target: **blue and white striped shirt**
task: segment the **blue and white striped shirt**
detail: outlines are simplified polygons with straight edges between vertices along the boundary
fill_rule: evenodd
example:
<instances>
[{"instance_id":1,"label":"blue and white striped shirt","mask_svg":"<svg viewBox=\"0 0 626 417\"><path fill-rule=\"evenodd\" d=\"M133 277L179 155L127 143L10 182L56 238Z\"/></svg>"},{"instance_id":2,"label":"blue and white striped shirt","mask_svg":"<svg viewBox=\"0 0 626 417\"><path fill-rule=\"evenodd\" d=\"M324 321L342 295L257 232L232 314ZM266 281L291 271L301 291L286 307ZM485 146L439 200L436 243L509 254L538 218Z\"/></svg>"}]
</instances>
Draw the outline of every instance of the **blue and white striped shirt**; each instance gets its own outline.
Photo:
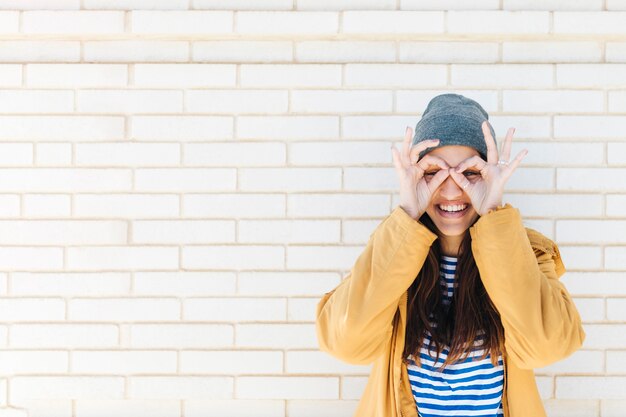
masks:
<instances>
[{"instance_id":1,"label":"blue and white striped shirt","mask_svg":"<svg viewBox=\"0 0 626 417\"><path fill-rule=\"evenodd\" d=\"M450 350L445 346L435 365L436 351L429 352L427 347L432 335L427 331L425 341L420 350L421 366L413 360L413 356L409 355L409 363L407 367L410 382L420 417L451 416L462 417L487 416L491 417L503 416L502 399L504 377L502 357L498 356L498 364L495 368L491 363L491 355L479 361L484 351L481 347L483 339L479 338L475 343L473 349L467 358L447 366L442 373L436 370L445 360ZM450 305L455 286L454 275L458 258L443 256L440 266L440 274L444 305Z\"/></svg>"}]
</instances>

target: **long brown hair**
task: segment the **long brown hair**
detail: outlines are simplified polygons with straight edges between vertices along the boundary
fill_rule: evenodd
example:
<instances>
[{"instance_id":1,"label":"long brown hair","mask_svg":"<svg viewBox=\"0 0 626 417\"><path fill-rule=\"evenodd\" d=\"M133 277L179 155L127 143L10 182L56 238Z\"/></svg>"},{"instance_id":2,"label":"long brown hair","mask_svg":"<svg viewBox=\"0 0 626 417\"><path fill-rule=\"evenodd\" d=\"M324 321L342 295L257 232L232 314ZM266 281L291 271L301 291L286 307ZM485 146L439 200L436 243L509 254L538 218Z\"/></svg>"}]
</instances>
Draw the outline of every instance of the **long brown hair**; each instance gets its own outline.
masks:
<instances>
[{"instance_id":1,"label":"long brown hair","mask_svg":"<svg viewBox=\"0 0 626 417\"><path fill-rule=\"evenodd\" d=\"M431 333L431 341L424 348L437 353L437 360L446 345L449 350L447 357L439 369L443 370L447 365L466 359L474 348L474 343L478 336L484 337L481 347L484 351L481 360L491 354L491 364L497 365L498 355L504 351L504 332L499 314L482 284L471 248L471 237L468 228L465 232L460 246L454 280L457 285L454 289L452 300L447 310L442 301L442 288L440 284L440 265L441 255L440 238L434 241L422 268L408 290L407 325L403 359L408 362L407 357L410 353L417 363L421 363L420 358L420 349L425 342L425 330ZM438 229L425 212L419 220L430 230L439 235ZM436 326L431 326L432 321Z\"/></svg>"}]
</instances>

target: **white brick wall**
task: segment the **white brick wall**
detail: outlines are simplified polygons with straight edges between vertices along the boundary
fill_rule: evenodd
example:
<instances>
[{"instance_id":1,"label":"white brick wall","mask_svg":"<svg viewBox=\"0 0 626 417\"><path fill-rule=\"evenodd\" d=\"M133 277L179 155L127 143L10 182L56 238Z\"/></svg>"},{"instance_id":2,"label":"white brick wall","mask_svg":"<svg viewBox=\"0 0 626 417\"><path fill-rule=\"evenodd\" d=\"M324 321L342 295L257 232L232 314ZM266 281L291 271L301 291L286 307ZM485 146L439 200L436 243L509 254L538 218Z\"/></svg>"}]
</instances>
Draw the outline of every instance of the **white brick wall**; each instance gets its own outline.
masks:
<instances>
[{"instance_id":1,"label":"white brick wall","mask_svg":"<svg viewBox=\"0 0 626 417\"><path fill-rule=\"evenodd\" d=\"M626 1L620 0L57 0L0 0L0 417L186 416L345 417L352 415L367 380L369 366L350 366L319 352L314 330L315 308L320 296L340 283L380 221L399 201L389 145L400 142L406 126L414 126L431 97L453 91L477 99L489 112L499 140L510 126L517 127L513 154L526 147L530 152L509 183L504 199L522 210L527 225L558 241L568 273L562 278L582 315L587 336L584 348L565 360L537 370L537 380L549 417L622 417L626 404L626 251L626 41Z\"/></svg>"}]
</instances>

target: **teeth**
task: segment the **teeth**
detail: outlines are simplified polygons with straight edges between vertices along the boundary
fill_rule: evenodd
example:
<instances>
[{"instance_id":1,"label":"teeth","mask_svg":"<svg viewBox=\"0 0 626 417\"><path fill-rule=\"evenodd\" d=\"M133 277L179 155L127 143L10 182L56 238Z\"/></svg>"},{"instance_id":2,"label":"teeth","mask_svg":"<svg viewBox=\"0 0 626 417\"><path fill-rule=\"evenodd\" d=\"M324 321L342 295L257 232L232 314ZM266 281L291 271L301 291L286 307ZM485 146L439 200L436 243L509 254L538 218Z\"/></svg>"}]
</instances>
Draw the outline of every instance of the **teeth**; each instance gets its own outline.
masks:
<instances>
[{"instance_id":1,"label":"teeth","mask_svg":"<svg viewBox=\"0 0 626 417\"><path fill-rule=\"evenodd\" d=\"M450 205L442 206L444 205L439 205L439 208L444 211L453 212L464 210L467 206L468 205L464 204L462 205Z\"/></svg>"}]
</instances>

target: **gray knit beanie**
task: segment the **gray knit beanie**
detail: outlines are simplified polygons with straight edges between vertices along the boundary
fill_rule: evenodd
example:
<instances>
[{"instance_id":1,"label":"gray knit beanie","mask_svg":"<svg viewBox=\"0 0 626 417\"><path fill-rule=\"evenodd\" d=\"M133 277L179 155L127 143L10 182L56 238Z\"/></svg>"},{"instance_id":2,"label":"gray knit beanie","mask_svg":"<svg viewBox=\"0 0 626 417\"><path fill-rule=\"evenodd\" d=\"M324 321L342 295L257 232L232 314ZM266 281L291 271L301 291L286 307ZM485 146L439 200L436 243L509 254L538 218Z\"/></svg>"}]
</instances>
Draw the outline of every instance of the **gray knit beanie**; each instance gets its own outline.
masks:
<instances>
[{"instance_id":1,"label":"gray knit beanie","mask_svg":"<svg viewBox=\"0 0 626 417\"><path fill-rule=\"evenodd\" d=\"M428 148L420 153L419 158L436 148L448 145L461 145L471 147L477 150L482 158L486 161L487 148L481 125L483 121L488 120L488 114L479 103L467 97L457 94L448 93L435 96L429 103L415 129L412 145L427 139L439 139L439 144L435 147ZM488 121L489 128L495 141L496 137L494 129Z\"/></svg>"}]
</instances>

